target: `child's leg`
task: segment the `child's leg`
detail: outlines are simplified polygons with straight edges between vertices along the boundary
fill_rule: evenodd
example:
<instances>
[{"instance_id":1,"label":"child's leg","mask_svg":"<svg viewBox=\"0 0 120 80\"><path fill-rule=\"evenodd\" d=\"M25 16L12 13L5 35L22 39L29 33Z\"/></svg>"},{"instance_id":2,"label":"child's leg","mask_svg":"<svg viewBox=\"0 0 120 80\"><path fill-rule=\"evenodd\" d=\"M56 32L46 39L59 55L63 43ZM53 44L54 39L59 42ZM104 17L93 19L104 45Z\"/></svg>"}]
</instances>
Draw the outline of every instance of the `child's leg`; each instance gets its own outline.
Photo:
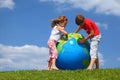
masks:
<instances>
[{"instance_id":1,"label":"child's leg","mask_svg":"<svg viewBox=\"0 0 120 80\"><path fill-rule=\"evenodd\" d=\"M88 68L90 70L92 70L94 66L94 64L96 60L95 58L92 58L90 62L90 64Z\"/></svg>"},{"instance_id":2,"label":"child's leg","mask_svg":"<svg viewBox=\"0 0 120 80\"><path fill-rule=\"evenodd\" d=\"M48 62L48 70L52 69L51 68L51 62Z\"/></svg>"},{"instance_id":3,"label":"child's leg","mask_svg":"<svg viewBox=\"0 0 120 80\"><path fill-rule=\"evenodd\" d=\"M54 41L50 41L48 45L50 50L50 54L51 62L51 69L58 70L58 67L57 69L56 64L57 52L58 54L56 47L56 42Z\"/></svg>"},{"instance_id":4,"label":"child's leg","mask_svg":"<svg viewBox=\"0 0 120 80\"><path fill-rule=\"evenodd\" d=\"M48 62L48 70L52 69L51 68L52 62L51 60L52 60L51 58Z\"/></svg>"},{"instance_id":5,"label":"child's leg","mask_svg":"<svg viewBox=\"0 0 120 80\"><path fill-rule=\"evenodd\" d=\"M91 59L90 64L88 69L93 69L95 63L96 63L96 67L100 66L98 64L98 51L97 53L98 47L98 41L94 40L92 40L90 46L90 53Z\"/></svg>"},{"instance_id":6,"label":"child's leg","mask_svg":"<svg viewBox=\"0 0 120 80\"><path fill-rule=\"evenodd\" d=\"M99 69L99 59L97 58L95 62L96 64L96 69Z\"/></svg>"},{"instance_id":7,"label":"child's leg","mask_svg":"<svg viewBox=\"0 0 120 80\"><path fill-rule=\"evenodd\" d=\"M99 36L96 36L91 39L90 46L90 53L91 59L90 64L88 69L93 69L95 63L96 65L97 70L99 67L98 53L98 46L101 36L102 35L97 35Z\"/></svg>"},{"instance_id":8,"label":"child's leg","mask_svg":"<svg viewBox=\"0 0 120 80\"><path fill-rule=\"evenodd\" d=\"M52 62L51 69L55 70L59 70L56 66L56 58L52 58Z\"/></svg>"},{"instance_id":9,"label":"child's leg","mask_svg":"<svg viewBox=\"0 0 120 80\"><path fill-rule=\"evenodd\" d=\"M95 63L96 65L96 69L99 69L99 60L95 58L92 58L90 62L89 68L87 69L91 69L89 70L93 69Z\"/></svg>"}]
</instances>

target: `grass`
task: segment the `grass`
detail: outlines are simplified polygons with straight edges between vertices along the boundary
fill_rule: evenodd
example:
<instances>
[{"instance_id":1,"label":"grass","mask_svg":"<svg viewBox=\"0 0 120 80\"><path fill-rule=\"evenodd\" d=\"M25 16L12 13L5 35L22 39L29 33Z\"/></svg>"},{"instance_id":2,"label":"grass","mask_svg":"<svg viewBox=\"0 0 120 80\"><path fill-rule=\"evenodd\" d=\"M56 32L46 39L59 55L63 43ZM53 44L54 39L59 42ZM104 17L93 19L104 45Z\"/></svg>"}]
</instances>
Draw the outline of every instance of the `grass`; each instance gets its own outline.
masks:
<instances>
[{"instance_id":1,"label":"grass","mask_svg":"<svg viewBox=\"0 0 120 80\"><path fill-rule=\"evenodd\" d=\"M120 80L120 68L116 69L102 69L89 71L87 70L66 70L54 71L40 70L42 71L36 70L28 70L16 71L0 72L0 80Z\"/></svg>"}]
</instances>

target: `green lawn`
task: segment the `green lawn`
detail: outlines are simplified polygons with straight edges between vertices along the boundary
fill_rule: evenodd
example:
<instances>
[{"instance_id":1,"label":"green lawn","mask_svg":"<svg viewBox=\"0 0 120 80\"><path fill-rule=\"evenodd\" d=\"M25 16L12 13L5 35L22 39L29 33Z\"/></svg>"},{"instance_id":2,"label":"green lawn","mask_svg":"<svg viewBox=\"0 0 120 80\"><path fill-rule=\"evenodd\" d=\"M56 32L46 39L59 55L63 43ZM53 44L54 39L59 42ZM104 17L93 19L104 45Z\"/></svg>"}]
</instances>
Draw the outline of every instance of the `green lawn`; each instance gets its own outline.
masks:
<instances>
[{"instance_id":1,"label":"green lawn","mask_svg":"<svg viewBox=\"0 0 120 80\"><path fill-rule=\"evenodd\" d=\"M0 80L120 80L120 68L118 69L102 69L89 71L87 70L64 70L54 71L40 70L41 71L35 70L31 70L27 71L29 70L16 71L0 72Z\"/></svg>"}]
</instances>

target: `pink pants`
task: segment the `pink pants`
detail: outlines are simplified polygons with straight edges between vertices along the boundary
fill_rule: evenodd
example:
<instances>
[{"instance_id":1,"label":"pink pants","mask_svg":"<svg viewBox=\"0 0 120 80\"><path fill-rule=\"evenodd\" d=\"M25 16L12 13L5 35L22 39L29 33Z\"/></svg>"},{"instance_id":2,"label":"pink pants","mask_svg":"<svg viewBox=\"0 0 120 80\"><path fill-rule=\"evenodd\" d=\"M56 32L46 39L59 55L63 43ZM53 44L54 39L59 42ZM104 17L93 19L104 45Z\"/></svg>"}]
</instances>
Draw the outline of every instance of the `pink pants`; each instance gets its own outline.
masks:
<instances>
[{"instance_id":1,"label":"pink pants","mask_svg":"<svg viewBox=\"0 0 120 80\"><path fill-rule=\"evenodd\" d=\"M56 46L56 42L53 40L48 40L48 44L49 52L49 57L48 61L51 61L51 59L55 58L56 60L58 52L57 51Z\"/></svg>"}]
</instances>

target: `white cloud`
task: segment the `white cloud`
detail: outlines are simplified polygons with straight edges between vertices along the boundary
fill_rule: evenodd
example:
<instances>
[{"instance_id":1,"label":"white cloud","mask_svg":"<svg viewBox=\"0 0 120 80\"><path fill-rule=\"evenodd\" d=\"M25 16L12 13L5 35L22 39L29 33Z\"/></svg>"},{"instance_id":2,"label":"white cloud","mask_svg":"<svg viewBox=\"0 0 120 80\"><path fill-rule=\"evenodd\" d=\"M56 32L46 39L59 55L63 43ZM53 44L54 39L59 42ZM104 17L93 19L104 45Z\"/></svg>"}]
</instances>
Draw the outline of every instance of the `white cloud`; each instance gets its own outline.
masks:
<instances>
[{"instance_id":1,"label":"white cloud","mask_svg":"<svg viewBox=\"0 0 120 80\"><path fill-rule=\"evenodd\" d=\"M13 9L15 5L14 1L12 0L0 0L0 8L6 8Z\"/></svg>"},{"instance_id":2,"label":"white cloud","mask_svg":"<svg viewBox=\"0 0 120 80\"><path fill-rule=\"evenodd\" d=\"M16 46L8 46L0 44L0 71L16 70L33 69L41 70L43 69L47 69L47 65L48 53L48 48L35 46L36 45L32 45ZM99 55L100 66L104 66L104 59L102 54L100 52ZM120 61L119 57L118 60Z\"/></svg>"},{"instance_id":3,"label":"white cloud","mask_svg":"<svg viewBox=\"0 0 120 80\"><path fill-rule=\"evenodd\" d=\"M108 15L109 14L120 16L120 1L118 0L38 0L41 2L53 2L57 7L57 9L62 10L66 9L70 8L68 9L75 8L79 8L84 10L87 11L93 10L95 13L99 13Z\"/></svg>"},{"instance_id":4,"label":"white cloud","mask_svg":"<svg viewBox=\"0 0 120 80\"><path fill-rule=\"evenodd\" d=\"M0 71L13 70L28 69L39 69L37 70L46 69L47 67L48 52L48 48L35 46L33 45L25 45L20 47L19 45L19 47L15 46L16 47L12 46L8 46L0 44Z\"/></svg>"},{"instance_id":5,"label":"white cloud","mask_svg":"<svg viewBox=\"0 0 120 80\"><path fill-rule=\"evenodd\" d=\"M96 24L97 24L99 28L103 28L105 30L109 29L108 28L108 24L96 22Z\"/></svg>"},{"instance_id":6,"label":"white cloud","mask_svg":"<svg viewBox=\"0 0 120 80\"><path fill-rule=\"evenodd\" d=\"M48 48L35 46L36 45L32 45L16 46L8 46L0 44L0 71L5 71L14 70L18 70L33 69L41 70L43 69L47 69L47 64L48 54L49 56L48 52ZM100 52L99 55L100 66L104 66L104 59L102 54Z\"/></svg>"}]
</instances>

